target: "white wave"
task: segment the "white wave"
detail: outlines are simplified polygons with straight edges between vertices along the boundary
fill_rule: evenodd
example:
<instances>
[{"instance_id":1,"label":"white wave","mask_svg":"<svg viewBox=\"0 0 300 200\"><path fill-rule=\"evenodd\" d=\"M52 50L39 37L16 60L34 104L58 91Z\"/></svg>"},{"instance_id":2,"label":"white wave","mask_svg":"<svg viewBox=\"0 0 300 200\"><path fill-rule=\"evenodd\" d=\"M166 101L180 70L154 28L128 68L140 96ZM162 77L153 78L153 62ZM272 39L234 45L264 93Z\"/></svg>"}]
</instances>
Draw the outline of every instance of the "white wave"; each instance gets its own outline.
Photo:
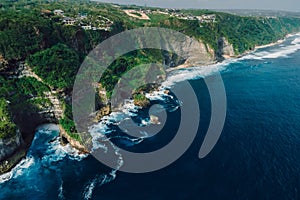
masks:
<instances>
[{"instance_id":1,"label":"white wave","mask_svg":"<svg viewBox=\"0 0 300 200\"><path fill-rule=\"evenodd\" d=\"M296 38L289 44L291 45L279 45L277 49L276 50L272 49L268 51L267 50L263 51L257 51L244 56L242 58L238 59L239 61L244 60L252 59L255 60L272 59L288 57L290 55L300 50L300 37Z\"/></svg>"},{"instance_id":2,"label":"white wave","mask_svg":"<svg viewBox=\"0 0 300 200\"><path fill-rule=\"evenodd\" d=\"M52 134L52 140L51 137L46 141L46 143L42 145L46 145L46 149L43 156L42 160L49 162L57 162L62 160L67 157L72 160L75 160L80 161L88 156L88 154L83 154L79 151L71 146L70 144L64 145L62 145L60 141L60 137L58 136L59 128L57 125L53 124L44 124L35 129L37 130L33 143L34 145L35 141L39 141L41 136L42 138L44 134L48 134L48 135ZM50 142L48 141L51 140Z\"/></svg>"},{"instance_id":3,"label":"white wave","mask_svg":"<svg viewBox=\"0 0 300 200\"><path fill-rule=\"evenodd\" d=\"M238 59L228 59L221 63L213 64L214 65L201 66L191 67L183 69L176 70L170 73L170 74L167 78L167 80L162 83L162 86L168 88L179 82L182 82L188 80L192 80L200 78L206 77L215 73L217 73L223 70L227 66L231 63L237 60Z\"/></svg>"},{"instance_id":4,"label":"white wave","mask_svg":"<svg viewBox=\"0 0 300 200\"><path fill-rule=\"evenodd\" d=\"M5 182L11 179L13 175L12 172L7 172L9 173L5 173L1 175L0 176L0 184Z\"/></svg>"},{"instance_id":5,"label":"white wave","mask_svg":"<svg viewBox=\"0 0 300 200\"><path fill-rule=\"evenodd\" d=\"M150 93L146 93L146 95L145 95L148 99L152 101L155 100L163 100L161 101L165 100L166 97L168 97L172 99L173 99L173 96L167 93L166 92L166 91L171 88L165 84L162 85L162 86L157 89L159 90L156 90Z\"/></svg>"},{"instance_id":6,"label":"white wave","mask_svg":"<svg viewBox=\"0 0 300 200\"><path fill-rule=\"evenodd\" d=\"M145 138L149 137L148 133L147 133L144 131L139 132L141 133L141 137L137 138L130 138L126 136L114 136L109 138L112 139L122 139L130 141L134 144L138 144L142 142L144 138ZM116 168L118 168L117 166Z\"/></svg>"},{"instance_id":7,"label":"white wave","mask_svg":"<svg viewBox=\"0 0 300 200\"><path fill-rule=\"evenodd\" d=\"M58 190L59 194L58 195L59 200L64 200L65 198L63 192L63 181L61 181L61 184Z\"/></svg>"},{"instance_id":8,"label":"white wave","mask_svg":"<svg viewBox=\"0 0 300 200\"><path fill-rule=\"evenodd\" d=\"M141 122L142 125L147 126L151 125L151 123L150 119L142 119Z\"/></svg>"},{"instance_id":9,"label":"white wave","mask_svg":"<svg viewBox=\"0 0 300 200\"><path fill-rule=\"evenodd\" d=\"M11 171L1 175L0 178L0 184L5 182L11 179L12 179L16 178L20 176L35 163L34 157L30 156L21 160Z\"/></svg>"},{"instance_id":10,"label":"white wave","mask_svg":"<svg viewBox=\"0 0 300 200\"><path fill-rule=\"evenodd\" d=\"M80 161L89 156L87 155L89 154L84 154L80 152L76 149L74 148L69 144L68 144L64 146L60 145L60 147L62 150L63 151L67 154L65 155L68 155L68 158L73 160Z\"/></svg>"},{"instance_id":11,"label":"white wave","mask_svg":"<svg viewBox=\"0 0 300 200\"><path fill-rule=\"evenodd\" d=\"M94 125L89 128L89 133L91 134L92 138L92 152L98 149L101 149L105 151L103 152L107 152L108 151L108 147L106 145L103 141L107 141L107 137L105 136L106 134L111 132L111 131L107 125L106 121L100 121L100 123ZM108 116L107 119L109 119Z\"/></svg>"},{"instance_id":12,"label":"white wave","mask_svg":"<svg viewBox=\"0 0 300 200\"><path fill-rule=\"evenodd\" d=\"M95 177L86 187L84 191L84 199L87 200L91 199L92 198L92 194L96 184L97 180Z\"/></svg>"},{"instance_id":13,"label":"white wave","mask_svg":"<svg viewBox=\"0 0 300 200\"><path fill-rule=\"evenodd\" d=\"M57 131L58 133L59 129L58 125L51 123L46 123L48 124L43 124L38 126L36 129L38 131Z\"/></svg>"},{"instance_id":14,"label":"white wave","mask_svg":"<svg viewBox=\"0 0 300 200\"><path fill-rule=\"evenodd\" d=\"M47 165L48 164L52 162L57 162L64 159L66 156L70 159L80 161L88 156L87 154L82 154L77 150L71 147L70 144L63 146L60 144L59 137L54 135L55 139L53 141L49 142L48 143L48 139L45 144L38 144L38 141L39 143L41 139L40 137L44 134L48 134L50 140L51 138L51 134L53 134L53 130L57 131L57 129L52 125L46 125L48 126L43 125L36 130L38 130L36 134L33 142L32 145L41 145L45 148L45 152L43 152L43 157L41 158L41 162ZM0 183L2 183L8 181L8 180L16 178L23 175L25 173L30 170L31 166L32 166L36 163L34 155L30 155L31 151L29 151L27 156L18 163L11 171L0 176Z\"/></svg>"},{"instance_id":15,"label":"white wave","mask_svg":"<svg viewBox=\"0 0 300 200\"><path fill-rule=\"evenodd\" d=\"M92 198L93 192L95 188L101 186L114 180L116 176L116 170L112 170L109 174L103 174L99 176L100 175L98 175L88 183L84 190L83 195L83 199L88 200Z\"/></svg>"},{"instance_id":16,"label":"white wave","mask_svg":"<svg viewBox=\"0 0 300 200\"><path fill-rule=\"evenodd\" d=\"M57 162L62 160L66 157L70 158L68 159L80 161L88 156L88 154L84 154L80 153L77 149L73 148L70 144L64 145L66 146L61 145L59 136L58 138L57 136L49 145L42 159L45 162Z\"/></svg>"},{"instance_id":17,"label":"white wave","mask_svg":"<svg viewBox=\"0 0 300 200\"><path fill-rule=\"evenodd\" d=\"M177 106L173 108L168 110L168 112L173 112L177 110L179 110L177 109L181 106Z\"/></svg>"},{"instance_id":18,"label":"white wave","mask_svg":"<svg viewBox=\"0 0 300 200\"><path fill-rule=\"evenodd\" d=\"M300 43L300 38L298 38L294 39L291 43L291 44L295 44L293 45L298 44Z\"/></svg>"},{"instance_id":19,"label":"white wave","mask_svg":"<svg viewBox=\"0 0 300 200\"><path fill-rule=\"evenodd\" d=\"M125 115L133 117L131 116L137 116L138 109L142 108L135 105L134 104L133 100L126 100L122 108L122 111Z\"/></svg>"},{"instance_id":20,"label":"white wave","mask_svg":"<svg viewBox=\"0 0 300 200\"><path fill-rule=\"evenodd\" d=\"M14 168L13 173L13 178L15 178L22 175L26 169L30 168L34 163L35 161L34 157L30 156L23 159L22 159L20 163Z\"/></svg>"},{"instance_id":21,"label":"white wave","mask_svg":"<svg viewBox=\"0 0 300 200\"><path fill-rule=\"evenodd\" d=\"M89 133L91 134L92 138L92 143L93 147L92 148L92 152L93 152L98 149L102 149L105 153L108 149L108 148L105 143L109 142L112 146L112 144L106 136L107 134L112 132L112 129L107 125L115 124L113 125L118 125L123 121L133 116L137 116L138 109L140 109L140 107L134 105L133 100L126 100L123 106L121 111L117 112L113 112L110 114L102 118L100 122L89 127Z\"/></svg>"},{"instance_id":22,"label":"white wave","mask_svg":"<svg viewBox=\"0 0 300 200\"><path fill-rule=\"evenodd\" d=\"M119 154L119 150L109 139L111 138L107 138L106 135L108 133L112 132L112 131L107 125L105 122L101 121L101 122L97 124L90 127L89 132L91 134L92 138L92 153L97 150L101 149L105 152L103 153L107 153L109 148L107 147L107 143L112 146L115 152L114 153L119 156L119 158L118 162L119 164L119 160L122 160L122 157L120 153ZM115 169L119 169L121 166L118 164L119 165L115 167ZM116 115L113 115L109 117L112 117Z\"/></svg>"},{"instance_id":23,"label":"white wave","mask_svg":"<svg viewBox=\"0 0 300 200\"><path fill-rule=\"evenodd\" d=\"M116 167L115 168L115 172L114 173L118 170L123 166L124 162L123 158L119 150L121 149L117 148L112 142L112 145L115 150L115 155L116 155L120 156L118 158L117 164L118 163Z\"/></svg>"}]
</instances>

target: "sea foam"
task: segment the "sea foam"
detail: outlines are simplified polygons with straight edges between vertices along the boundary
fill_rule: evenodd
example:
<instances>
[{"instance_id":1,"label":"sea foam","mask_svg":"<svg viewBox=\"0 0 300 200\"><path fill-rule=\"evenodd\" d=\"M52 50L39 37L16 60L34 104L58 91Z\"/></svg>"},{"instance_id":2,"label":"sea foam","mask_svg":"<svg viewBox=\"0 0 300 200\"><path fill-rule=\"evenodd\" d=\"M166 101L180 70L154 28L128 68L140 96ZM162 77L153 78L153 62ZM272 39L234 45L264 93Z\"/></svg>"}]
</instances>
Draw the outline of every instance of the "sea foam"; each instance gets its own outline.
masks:
<instances>
[{"instance_id":1,"label":"sea foam","mask_svg":"<svg viewBox=\"0 0 300 200\"><path fill-rule=\"evenodd\" d=\"M27 157L21 160L21 162L16 165L10 172L5 173L0 176L0 184L10 180L10 179L19 177L19 176L23 175L23 173L31 167L35 162L35 161L34 157L30 156Z\"/></svg>"},{"instance_id":2,"label":"sea foam","mask_svg":"<svg viewBox=\"0 0 300 200\"><path fill-rule=\"evenodd\" d=\"M278 48L274 49L268 50L269 48L264 49L266 50L259 50L244 56L237 60L240 60L238 61L251 59L255 60L272 59L274 59L287 57L290 55L296 52L300 49L300 37L298 37L291 41L290 45L282 45L284 44L278 45Z\"/></svg>"}]
</instances>

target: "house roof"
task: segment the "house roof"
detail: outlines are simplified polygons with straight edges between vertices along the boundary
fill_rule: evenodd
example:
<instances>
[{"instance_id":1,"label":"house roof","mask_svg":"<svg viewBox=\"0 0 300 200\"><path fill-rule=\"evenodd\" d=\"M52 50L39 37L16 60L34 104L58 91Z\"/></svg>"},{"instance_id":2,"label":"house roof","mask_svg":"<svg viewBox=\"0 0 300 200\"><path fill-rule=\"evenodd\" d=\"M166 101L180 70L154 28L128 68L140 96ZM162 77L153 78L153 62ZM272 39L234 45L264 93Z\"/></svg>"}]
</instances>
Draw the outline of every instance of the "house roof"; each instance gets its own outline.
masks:
<instances>
[{"instance_id":1,"label":"house roof","mask_svg":"<svg viewBox=\"0 0 300 200\"><path fill-rule=\"evenodd\" d=\"M75 19L70 17L66 17L64 18L63 19L63 20L68 21L75 21Z\"/></svg>"}]
</instances>

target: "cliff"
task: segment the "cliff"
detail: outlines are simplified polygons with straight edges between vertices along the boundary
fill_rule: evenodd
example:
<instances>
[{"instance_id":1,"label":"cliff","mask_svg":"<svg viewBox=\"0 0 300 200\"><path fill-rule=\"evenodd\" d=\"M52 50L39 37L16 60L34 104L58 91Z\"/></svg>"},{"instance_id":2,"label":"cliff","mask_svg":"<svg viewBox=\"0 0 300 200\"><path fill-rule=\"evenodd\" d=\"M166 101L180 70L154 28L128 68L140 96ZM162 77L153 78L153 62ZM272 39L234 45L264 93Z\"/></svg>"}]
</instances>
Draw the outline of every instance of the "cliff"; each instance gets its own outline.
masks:
<instances>
[{"instance_id":1,"label":"cliff","mask_svg":"<svg viewBox=\"0 0 300 200\"><path fill-rule=\"evenodd\" d=\"M8 136L10 137L0 138L0 174L8 171L18 163L25 155L32 142L37 126L44 123L58 123L63 115L63 109L59 98L63 97L57 90L52 89L45 91L41 91L40 94L30 95L26 95L26 97L23 101L24 96L18 94L11 100L17 101L17 104L13 103L8 104L12 111L13 121L17 126L18 130ZM34 87L37 87L36 83L43 83L42 79L32 71L30 67L24 64L24 62L18 62L13 66L9 66L10 69L1 75L5 77L13 83L17 84L21 81L23 87L30 82L23 82L36 80ZM34 85L29 85L26 87L30 87ZM13 92L16 88L12 88ZM44 101L47 101L46 105Z\"/></svg>"},{"instance_id":2,"label":"cliff","mask_svg":"<svg viewBox=\"0 0 300 200\"><path fill-rule=\"evenodd\" d=\"M65 131L61 125L59 125L60 135L61 140L61 144L64 145L69 143L70 145L78 150L83 153L89 153L89 150L80 142L76 140L75 140Z\"/></svg>"},{"instance_id":3,"label":"cliff","mask_svg":"<svg viewBox=\"0 0 300 200\"><path fill-rule=\"evenodd\" d=\"M232 43L231 45L225 37L221 37L220 39L219 37L218 44L218 49L216 55L216 60L220 61L224 61L222 60L232 57L236 56L235 55L234 49Z\"/></svg>"},{"instance_id":4,"label":"cliff","mask_svg":"<svg viewBox=\"0 0 300 200\"><path fill-rule=\"evenodd\" d=\"M168 43L169 40L159 41L154 37L152 42L159 42L178 52L187 52L185 59L167 51L141 51L122 56L108 71L104 80L97 86L95 123L112 111L111 101L106 97L110 97L116 84L120 84L119 78L135 66L147 63L160 62L174 68L180 65L184 67L202 65L207 65L222 61L227 58L234 57L253 49L257 45L269 44L282 38L288 33L300 31L300 18L267 18L245 17L212 11L194 10L181 10L183 15L201 16L207 12L214 13L214 20L204 23L196 19L190 20L181 19L168 13L163 15L153 11L149 20L144 21L126 16L120 7L105 5L105 9L98 5L93 7L98 15L107 16L111 22L107 30L84 30L80 25L66 26L54 15L45 16L40 13L39 8L48 9L54 5L50 2L49 3L33 1L36 7L27 8L27 3L14 5L16 2L2 3L7 11L0 13L1 38L5 38L0 41L0 97L9 101L13 116L13 122L17 125L18 131L13 130L10 137L0 139L0 173L7 171L12 167L24 156L33 139L36 127L41 124L50 122L60 124L62 143L68 142L73 146L83 152L88 152L82 144L81 134L77 134L72 114L71 98L72 94L72 85L81 62L94 47L107 38L125 30L141 27L162 27L179 31L194 38L200 42ZM63 5L66 17L75 14L70 11L84 6L88 8L98 3L92 2L71 2L66 1ZM149 105L149 100L145 98L144 91L152 90L157 87L142 88L136 92L130 91L129 95L134 95L135 104L143 107ZM87 17L94 27L98 24L96 14L89 13ZM155 83L158 84L166 78L166 72L156 77ZM154 77L140 77L148 82ZM16 13L15 6L19 7Z\"/></svg>"},{"instance_id":5,"label":"cliff","mask_svg":"<svg viewBox=\"0 0 300 200\"><path fill-rule=\"evenodd\" d=\"M216 55L214 51L209 45L204 43L201 39L196 39L197 42L195 42L185 41L184 43L180 42L168 43L165 40L164 44L166 44L168 49L171 49L175 51L173 52L182 52L182 55L185 55L186 58L181 58L176 55L172 54L169 52L164 52L163 55L163 63L171 67L175 67L182 64L189 65L207 65L215 63L217 59ZM177 41L176 37L172 40L172 38L168 38L168 41Z\"/></svg>"},{"instance_id":6,"label":"cliff","mask_svg":"<svg viewBox=\"0 0 300 200\"><path fill-rule=\"evenodd\" d=\"M13 137L5 138L0 139L0 161L5 159L12 155L21 145L23 143L23 139L22 138L19 130L17 130L15 135L14 133L12 136Z\"/></svg>"}]
</instances>

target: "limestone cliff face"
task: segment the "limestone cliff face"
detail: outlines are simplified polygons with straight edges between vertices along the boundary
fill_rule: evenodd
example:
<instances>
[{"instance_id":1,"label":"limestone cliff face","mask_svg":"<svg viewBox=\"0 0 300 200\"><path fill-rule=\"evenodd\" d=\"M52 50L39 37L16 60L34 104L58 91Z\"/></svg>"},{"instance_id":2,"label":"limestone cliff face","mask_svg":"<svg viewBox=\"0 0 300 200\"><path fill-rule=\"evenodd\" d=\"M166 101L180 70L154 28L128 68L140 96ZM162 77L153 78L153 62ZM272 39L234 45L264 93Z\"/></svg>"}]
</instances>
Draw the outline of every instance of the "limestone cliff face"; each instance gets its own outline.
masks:
<instances>
[{"instance_id":1,"label":"limestone cliff face","mask_svg":"<svg viewBox=\"0 0 300 200\"><path fill-rule=\"evenodd\" d=\"M9 156L11 156L20 146L23 141L19 130L18 129L16 133L13 137L5 139L0 139L0 161L1 161Z\"/></svg>"},{"instance_id":2,"label":"limestone cliff face","mask_svg":"<svg viewBox=\"0 0 300 200\"><path fill-rule=\"evenodd\" d=\"M220 62L231 57L235 57L236 55L232 43L231 45L225 37L221 37L216 43L218 48L215 50L208 45L204 43L200 40L194 40L182 42L176 42L173 44L166 44L172 49L176 52L180 52L185 57L179 57L171 53L167 52L164 53L164 59L165 64L171 67L175 67L179 65L192 66L208 65L213 64L217 62Z\"/></svg>"},{"instance_id":3,"label":"limestone cliff face","mask_svg":"<svg viewBox=\"0 0 300 200\"><path fill-rule=\"evenodd\" d=\"M59 119L63 118L63 108L59 99L64 99L68 98L66 94L62 94L58 91L52 90L49 92L45 92L45 97L49 99L51 103L51 106L39 109L39 112L33 113L21 113L15 116L15 122L18 126L19 130L14 137L4 140L0 140L0 174L9 170L23 157L26 155L26 152L32 141L36 127L43 123L59 123ZM182 42L177 42L171 43L159 41L166 45L165 48L170 49L174 52L179 52L181 57L170 52L162 51L164 62L167 66L174 67L184 64L187 66L208 65L235 55L232 45L224 37L219 39L218 44L218 50L216 51L211 48L206 44L201 41L190 40ZM98 111L95 113L94 122L98 122L102 117L109 114L112 109L110 104L111 102L106 97L106 91L100 84L98 87ZM9 78L14 79L25 77L32 77L43 83L43 80L32 71L30 67L21 62L8 74ZM88 153L87 148L80 143L69 136L60 125L60 134L64 142L67 142L82 152ZM7 63L0 54L0 69L3 69L7 67ZM159 82L163 81L166 77L166 74L162 74ZM165 39L165 41L170 41L169 39Z\"/></svg>"},{"instance_id":4,"label":"limestone cliff face","mask_svg":"<svg viewBox=\"0 0 300 200\"><path fill-rule=\"evenodd\" d=\"M183 42L166 43L166 47L167 45L169 49L171 49L175 52L179 52L181 56L180 57L171 53L167 52L166 52L162 55L164 55L165 64L171 67L175 67L182 64L191 65L207 65L215 63L216 60L214 50L213 50L206 44L205 44L200 40L187 40Z\"/></svg>"},{"instance_id":5,"label":"limestone cliff face","mask_svg":"<svg viewBox=\"0 0 300 200\"><path fill-rule=\"evenodd\" d=\"M15 135L9 138L4 139L0 139L0 174L4 173L8 171L13 167L26 155L26 151L23 147L27 146L26 145L21 134L19 130L17 130Z\"/></svg>"},{"instance_id":6,"label":"limestone cliff face","mask_svg":"<svg viewBox=\"0 0 300 200\"><path fill-rule=\"evenodd\" d=\"M50 103L51 101L51 106L47 107L40 108L40 110L38 113L42 119L44 119L49 122L54 122L52 123L58 122L58 120L62 118L63 114L63 109L60 101L59 98L66 98L66 94L60 94L60 93L49 86L49 88L51 88L51 92L44 92L45 98L49 99ZM10 74L9 78L14 79L16 79L24 77L30 77L34 78L40 82L44 83L45 84L43 80L38 75L34 73L30 67L23 62L20 62L17 67L12 74Z\"/></svg>"},{"instance_id":7,"label":"limestone cliff face","mask_svg":"<svg viewBox=\"0 0 300 200\"><path fill-rule=\"evenodd\" d=\"M216 63L222 61L227 58L235 56L233 45L229 43L225 37L223 37L216 41L218 48L217 50L212 49L209 45L204 43L200 40L188 38L182 38L178 42L178 38L172 38L171 34L167 39L163 33L160 38L156 41L157 37L152 39L151 43L159 43L155 45L146 43L150 41L137 40L138 44L141 48L148 45L159 46L162 48L161 53L163 60L163 64L170 68L166 70L159 66L155 70L153 67L149 67L149 69L145 69L146 66L143 66L143 73L153 74L153 72L161 73L153 79L144 77L142 73L139 77L140 79L144 79L144 83L161 84L166 78L168 72L178 68L184 68L194 66L205 66ZM117 91L118 95L114 96L113 94L111 101L112 107L111 106L112 111L117 111L121 109L123 104L123 100L131 98L134 93L135 88L128 88L128 81L131 77L135 77L137 73L138 69L134 69L135 71L134 73L126 72L119 81L117 85L116 89L121 91ZM149 104L147 99L144 101L134 101L135 105L142 107L147 107ZM143 88L142 91L136 92L137 93L150 92L149 88ZM123 78L125 81L125 83L121 83ZM151 90L155 90L158 86ZM100 117L96 118L99 119Z\"/></svg>"},{"instance_id":8,"label":"limestone cliff face","mask_svg":"<svg viewBox=\"0 0 300 200\"><path fill-rule=\"evenodd\" d=\"M232 43L231 45L225 37L221 37L218 41L218 48L216 58L219 61L223 61L225 59L232 57L236 56L235 55L234 49Z\"/></svg>"},{"instance_id":9,"label":"limestone cliff face","mask_svg":"<svg viewBox=\"0 0 300 200\"><path fill-rule=\"evenodd\" d=\"M18 131L11 138L5 139L0 139L0 174L9 171L13 167L25 156L28 149L34 136L35 131L37 126L44 123L58 123L63 114L63 109L58 97L64 98L57 91L53 90L49 92L44 92L44 98L48 99L52 105L48 106L32 108L32 112L20 111L14 114L14 123L18 126ZM36 79L41 82L43 82L31 69L22 62L20 62L15 66L11 66L14 70L4 74L6 76L10 79L16 79L24 77L32 77Z\"/></svg>"}]
</instances>

